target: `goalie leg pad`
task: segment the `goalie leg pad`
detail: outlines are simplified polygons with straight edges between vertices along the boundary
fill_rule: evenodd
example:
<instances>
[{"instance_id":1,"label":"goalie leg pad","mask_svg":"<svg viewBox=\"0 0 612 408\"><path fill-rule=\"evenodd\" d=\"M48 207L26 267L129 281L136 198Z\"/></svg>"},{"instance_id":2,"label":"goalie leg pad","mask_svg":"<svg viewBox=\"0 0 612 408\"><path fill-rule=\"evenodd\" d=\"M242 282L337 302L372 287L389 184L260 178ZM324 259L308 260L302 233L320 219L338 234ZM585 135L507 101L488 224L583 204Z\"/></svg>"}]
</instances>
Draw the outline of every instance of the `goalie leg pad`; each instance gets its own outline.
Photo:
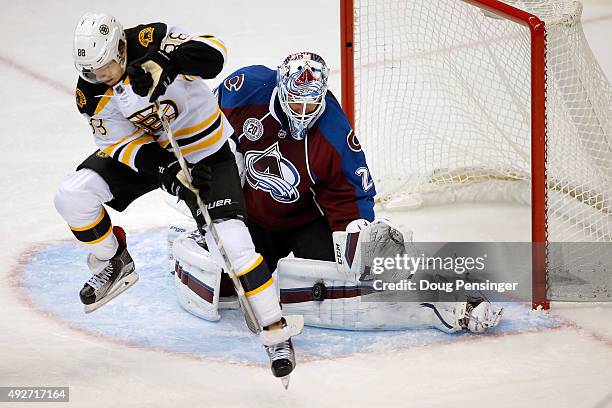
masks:
<instances>
[{"instance_id":1,"label":"goalie leg pad","mask_svg":"<svg viewBox=\"0 0 612 408\"><path fill-rule=\"evenodd\" d=\"M279 261L277 272L279 276L280 297L284 314L299 314L304 316L305 324L309 326L348 329L355 329L360 326L358 308L359 308L361 289L357 281L348 279L343 273L339 272L334 262L303 259L299 258L284 258Z\"/></svg>"},{"instance_id":2,"label":"goalie leg pad","mask_svg":"<svg viewBox=\"0 0 612 408\"><path fill-rule=\"evenodd\" d=\"M306 325L318 327L353 330L380 330L432 328L431 312L422 308L418 302L395 302L373 301L367 297L372 291L370 287L365 285L355 276L351 279L332 262L294 258L284 258L279 261L278 267L280 294L284 314L302 314Z\"/></svg>"},{"instance_id":3,"label":"goalie leg pad","mask_svg":"<svg viewBox=\"0 0 612 408\"><path fill-rule=\"evenodd\" d=\"M175 288L179 304L187 311L203 319L210 321L218 321L220 317L218 309L222 268L209 252L198 243L201 238L198 231L181 234L173 243L173 252L175 259Z\"/></svg>"},{"instance_id":4,"label":"goalie leg pad","mask_svg":"<svg viewBox=\"0 0 612 408\"><path fill-rule=\"evenodd\" d=\"M280 296L284 314L303 314L305 324L310 326L352 330L365 330L382 329L387 330L436 328L447 333L463 330L462 319L466 318L466 302L434 302L430 303L410 302L397 302L374 300L368 297L372 292L371 288L359 281L358 276L351 279L347 278L345 271L340 269L332 262L294 258L282 258L278 265Z\"/></svg>"},{"instance_id":5,"label":"goalie leg pad","mask_svg":"<svg viewBox=\"0 0 612 408\"><path fill-rule=\"evenodd\" d=\"M173 245L176 239L181 235L189 231L197 230L197 226L193 220L182 219L180 220L173 220L169 225L167 232L167 241L168 259L169 271L174 274L175 266L175 260L173 252Z\"/></svg>"}]
</instances>

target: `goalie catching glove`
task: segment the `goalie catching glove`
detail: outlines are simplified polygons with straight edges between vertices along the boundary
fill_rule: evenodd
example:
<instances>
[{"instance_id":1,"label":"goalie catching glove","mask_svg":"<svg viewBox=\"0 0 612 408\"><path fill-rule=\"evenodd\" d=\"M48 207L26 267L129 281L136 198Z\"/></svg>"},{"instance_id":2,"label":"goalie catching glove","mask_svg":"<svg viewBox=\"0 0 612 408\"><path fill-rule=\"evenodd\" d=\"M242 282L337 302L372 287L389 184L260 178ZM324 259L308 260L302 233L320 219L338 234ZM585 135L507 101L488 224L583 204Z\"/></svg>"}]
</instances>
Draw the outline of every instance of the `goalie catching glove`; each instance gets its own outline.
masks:
<instances>
[{"instance_id":1,"label":"goalie catching glove","mask_svg":"<svg viewBox=\"0 0 612 408\"><path fill-rule=\"evenodd\" d=\"M127 71L133 91L140 96L144 97L151 92L149 102L154 102L160 96L164 94L167 88L174 80L178 74L178 68L173 60L172 55L161 50L158 50L138 60L128 66Z\"/></svg>"}]
</instances>

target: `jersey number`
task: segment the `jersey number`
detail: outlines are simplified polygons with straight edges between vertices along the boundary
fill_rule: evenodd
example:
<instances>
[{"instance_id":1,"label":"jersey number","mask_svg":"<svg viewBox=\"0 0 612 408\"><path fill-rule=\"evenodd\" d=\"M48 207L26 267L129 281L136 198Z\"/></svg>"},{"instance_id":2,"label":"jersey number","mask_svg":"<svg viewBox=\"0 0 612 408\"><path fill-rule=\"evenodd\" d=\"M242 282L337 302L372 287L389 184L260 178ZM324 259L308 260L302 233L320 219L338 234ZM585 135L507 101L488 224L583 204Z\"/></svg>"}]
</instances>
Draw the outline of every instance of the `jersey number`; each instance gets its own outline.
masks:
<instances>
[{"instance_id":1,"label":"jersey number","mask_svg":"<svg viewBox=\"0 0 612 408\"><path fill-rule=\"evenodd\" d=\"M369 171L369 169L365 167L359 167L355 172L356 175L361 177L362 186L363 190L367 192L369 190L374 186L374 184L371 178Z\"/></svg>"},{"instance_id":2,"label":"jersey number","mask_svg":"<svg viewBox=\"0 0 612 408\"><path fill-rule=\"evenodd\" d=\"M104 126L103 121L104 120L100 119L91 118L89 121L90 126L94 135L97 133L98 134L102 136L106 136L108 132Z\"/></svg>"},{"instance_id":3,"label":"jersey number","mask_svg":"<svg viewBox=\"0 0 612 408\"><path fill-rule=\"evenodd\" d=\"M185 34L170 32L168 36L164 45L164 52L169 53L173 52L178 46L188 40L189 36Z\"/></svg>"}]
</instances>

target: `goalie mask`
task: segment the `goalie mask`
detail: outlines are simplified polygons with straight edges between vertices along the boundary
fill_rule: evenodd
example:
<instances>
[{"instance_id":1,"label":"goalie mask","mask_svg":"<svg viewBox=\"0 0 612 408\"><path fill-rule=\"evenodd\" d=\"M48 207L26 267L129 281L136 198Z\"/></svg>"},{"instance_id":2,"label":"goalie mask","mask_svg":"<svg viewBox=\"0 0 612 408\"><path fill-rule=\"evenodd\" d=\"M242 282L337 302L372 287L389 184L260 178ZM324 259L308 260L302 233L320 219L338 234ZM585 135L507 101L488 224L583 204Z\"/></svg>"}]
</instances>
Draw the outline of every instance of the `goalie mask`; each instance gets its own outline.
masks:
<instances>
[{"instance_id":1,"label":"goalie mask","mask_svg":"<svg viewBox=\"0 0 612 408\"><path fill-rule=\"evenodd\" d=\"M324 108L329 70L323 58L316 54L308 52L303 52L289 55L278 68L277 77L278 94L281 107L288 118L290 131L293 138L301 141L305 137L311 124L317 118Z\"/></svg>"},{"instance_id":2,"label":"goalie mask","mask_svg":"<svg viewBox=\"0 0 612 408\"><path fill-rule=\"evenodd\" d=\"M120 64L122 70L125 70L126 62L125 54L120 53L120 43L126 44L126 39L124 30L120 22L111 15L104 13L86 13L79 21L76 27L74 35L73 58L76 69L79 71L79 75L85 80L92 83L99 83L94 71L99 69L113 61L115 61Z\"/></svg>"}]
</instances>

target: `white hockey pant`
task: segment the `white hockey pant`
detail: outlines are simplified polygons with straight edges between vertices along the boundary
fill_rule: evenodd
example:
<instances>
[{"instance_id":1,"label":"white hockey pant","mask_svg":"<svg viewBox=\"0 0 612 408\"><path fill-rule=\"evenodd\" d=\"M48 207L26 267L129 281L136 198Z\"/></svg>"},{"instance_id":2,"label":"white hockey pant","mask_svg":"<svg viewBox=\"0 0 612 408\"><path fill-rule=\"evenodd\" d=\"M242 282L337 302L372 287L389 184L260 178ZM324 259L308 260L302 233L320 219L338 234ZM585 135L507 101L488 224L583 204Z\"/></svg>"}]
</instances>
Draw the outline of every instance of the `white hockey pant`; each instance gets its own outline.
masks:
<instances>
[{"instance_id":1,"label":"white hockey pant","mask_svg":"<svg viewBox=\"0 0 612 408\"><path fill-rule=\"evenodd\" d=\"M103 204L113 199L109 186L95 171L88 169L82 169L65 177L58 187L54 197L54 204L58 212L62 216L77 239L99 260L108 260L114 256L118 248L118 242L112 231L112 226L110 218Z\"/></svg>"}]
</instances>

